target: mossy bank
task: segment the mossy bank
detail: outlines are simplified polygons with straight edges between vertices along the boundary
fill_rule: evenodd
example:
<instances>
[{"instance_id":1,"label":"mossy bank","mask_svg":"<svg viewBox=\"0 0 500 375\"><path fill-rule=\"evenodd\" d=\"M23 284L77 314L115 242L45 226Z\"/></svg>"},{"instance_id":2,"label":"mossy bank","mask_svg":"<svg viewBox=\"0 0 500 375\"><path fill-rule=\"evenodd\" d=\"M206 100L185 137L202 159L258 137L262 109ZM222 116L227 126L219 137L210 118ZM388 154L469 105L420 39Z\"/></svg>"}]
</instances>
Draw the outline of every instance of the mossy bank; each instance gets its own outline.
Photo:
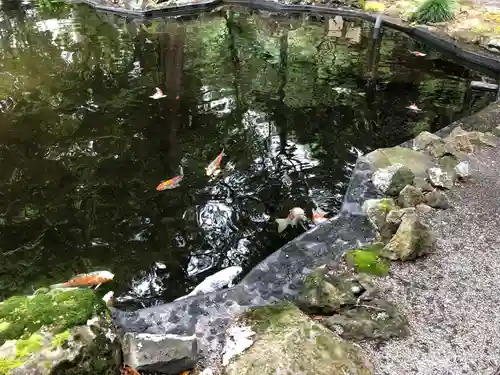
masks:
<instances>
[{"instance_id":1,"label":"mossy bank","mask_svg":"<svg viewBox=\"0 0 500 375\"><path fill-rule=\"evenodd\" d=\"M14 296L0 303L0 375L41 374L64 374L71 375L104 374L117 374L120 363L120 346L115 337L108 312L104 303L92 290L85 289L53 290L40 290L31 296Z\"/></svg>"}]
</instances>

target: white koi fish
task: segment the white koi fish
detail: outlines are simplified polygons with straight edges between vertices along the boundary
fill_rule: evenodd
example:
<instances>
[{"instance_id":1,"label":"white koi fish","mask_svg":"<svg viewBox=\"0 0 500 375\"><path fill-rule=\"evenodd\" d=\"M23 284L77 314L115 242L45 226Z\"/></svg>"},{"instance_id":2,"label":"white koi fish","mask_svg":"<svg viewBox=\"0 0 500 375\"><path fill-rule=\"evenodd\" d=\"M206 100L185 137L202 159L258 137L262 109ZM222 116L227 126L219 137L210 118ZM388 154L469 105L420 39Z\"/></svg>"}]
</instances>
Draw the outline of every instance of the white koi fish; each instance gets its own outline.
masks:
<instances>
[{"instance_id":1,"label":"white koi fish","mask_svg":"<svg viewBox=\"0 0 500 375\"><path fill-rule=\"evenodd\" d=\"M238 266L231 266L220 271L210 276L205 279L188 294L184 296L177 298L176 301L192 296L200 294L204 294L214 292L221 289L226 286L231 287L233 281L242 271L242 267Z\"/></svg>"},{"instance_id":2,"label":"white koi fish","mask_svg":"<svg viewBox=\"0 0 500 375\"><path fill-rule=\"evenodd\" d=\"M150 98L155 99L160 99L166 97L166 95L164 95L162 90L160 88L156 87L155 89L155 93L154 94L150 96Z\"/></svg>"},{"instance_id":3,"label":"white koi fish","mask_svg":"<svg viewBox=\"0 0 500 375\"><path fill-rule=\"evenodd\" d=\"M280 233L285 230L288 226L288 225L295 226L299 223L298 222L306 219L306 217L305 213L303 209L299 207L294 207L289 211L289 215L285 218L284 219L280 218L275 219L275 220L278 225L278 233Z\"/></svg>"}]
</instances>

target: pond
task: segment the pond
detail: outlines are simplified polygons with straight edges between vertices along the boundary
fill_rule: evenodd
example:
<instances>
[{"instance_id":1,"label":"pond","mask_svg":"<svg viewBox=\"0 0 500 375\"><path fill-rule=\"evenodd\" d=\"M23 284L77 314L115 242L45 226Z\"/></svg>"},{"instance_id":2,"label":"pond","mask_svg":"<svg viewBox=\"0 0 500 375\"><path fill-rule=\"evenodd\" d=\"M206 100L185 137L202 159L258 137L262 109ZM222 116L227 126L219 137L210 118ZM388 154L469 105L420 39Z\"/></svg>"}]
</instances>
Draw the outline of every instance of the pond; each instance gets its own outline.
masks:
<instances>
[{"instance_id":1,"label":"pond","mask_svg":"<svg viewBox=\"0 0 500 375\"><path fill-rule=\"evenodd\" d=\"M29 293L40 286L62 281L76 274L105 268L116 274L112 287L122 308L136 308L170 301L188 292L205 277L229 265L241 265L245 272L306 229L300 226L278 233L275 218L285 218L292 207L302 207L310 217L313 208L320 207L332 217L338 211L357 156L376 148L397 145L424 130L435 131L453 121L480 109L495 99L492 94L470 92L470 81L484 79L481 74L463 67L401 33L385 29L379 42L373 42L371 24L335 17L314 21L303 17L278 17L235 10L222 10L193 19L160 19L142 23L126 22L118 17L100 14L87 7L44 3L3 2L0 17L0 96L1 102L0 125L0 299L18 293ZM224 154L218 176L206 175L206 167L224 149ZM184 176L177 188L157 191L158 183L180 174ZM151 99L156 86L163 90L164 98ZM409 51L420 51L427 56L417 56ZM407 108L415 103L421 111Z\"/></svg>"}]
</instances>

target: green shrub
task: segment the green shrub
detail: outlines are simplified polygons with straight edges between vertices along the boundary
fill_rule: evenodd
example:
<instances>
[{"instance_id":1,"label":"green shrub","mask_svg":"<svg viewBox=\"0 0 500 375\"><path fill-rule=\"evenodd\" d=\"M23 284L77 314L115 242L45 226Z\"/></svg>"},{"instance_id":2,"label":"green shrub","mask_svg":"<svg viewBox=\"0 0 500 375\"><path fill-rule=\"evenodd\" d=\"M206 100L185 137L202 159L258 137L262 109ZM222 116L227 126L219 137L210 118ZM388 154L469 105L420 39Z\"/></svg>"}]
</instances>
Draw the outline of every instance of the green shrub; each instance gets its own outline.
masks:
<instances>
[{"instance_id":1,"label":"green shrub","mask_svg":"<svg viewBox=\"0 0 500 375\"><path fill-rule=\"evenodd\" d=\"M424 0L420 5L415 12L412 17L412 21L422 24L435 23L449 21L455 18L456 0Z\"/></svg>"}]
</instances>

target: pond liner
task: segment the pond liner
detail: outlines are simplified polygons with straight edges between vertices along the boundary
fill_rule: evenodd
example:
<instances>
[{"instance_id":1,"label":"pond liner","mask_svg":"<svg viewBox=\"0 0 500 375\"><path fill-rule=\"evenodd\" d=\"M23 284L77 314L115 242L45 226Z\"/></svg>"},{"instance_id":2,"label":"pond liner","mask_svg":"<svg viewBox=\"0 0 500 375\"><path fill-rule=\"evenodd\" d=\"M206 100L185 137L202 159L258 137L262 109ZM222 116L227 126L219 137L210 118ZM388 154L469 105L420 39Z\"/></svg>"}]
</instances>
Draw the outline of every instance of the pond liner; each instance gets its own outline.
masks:
<instances>
[{"instance_id":1,"label":"pond liner","mask_svg":"<svg viewBox=\"0 0 500 375\"><path fill-rule=\"evenodd\" d=\"M308 13L324 15L336 15L353 18L358 18L374 23L379 15L352 8L311 5L282 4L274 1L266 0L203 0L187 4L176 5L158 4L156 9L129 8L116 6L109 6L98 0L66 0L70 3L82 3L87 4L101 11L113 13L129 18L141 19L145 20L153 18L176 16L189 16L213 10L222 6L241 6L252 10L269 11L279 13ZM455 40L445 34L429 30L421 26L411 26L397 18L381 15L382 25L392 28L405 33L417 40L425 43L454 59L458 59L462 65L475 66L473 69L481 71L496 78L500 76L500 56L481 47Z\"/></svg>"}]
</instances>

